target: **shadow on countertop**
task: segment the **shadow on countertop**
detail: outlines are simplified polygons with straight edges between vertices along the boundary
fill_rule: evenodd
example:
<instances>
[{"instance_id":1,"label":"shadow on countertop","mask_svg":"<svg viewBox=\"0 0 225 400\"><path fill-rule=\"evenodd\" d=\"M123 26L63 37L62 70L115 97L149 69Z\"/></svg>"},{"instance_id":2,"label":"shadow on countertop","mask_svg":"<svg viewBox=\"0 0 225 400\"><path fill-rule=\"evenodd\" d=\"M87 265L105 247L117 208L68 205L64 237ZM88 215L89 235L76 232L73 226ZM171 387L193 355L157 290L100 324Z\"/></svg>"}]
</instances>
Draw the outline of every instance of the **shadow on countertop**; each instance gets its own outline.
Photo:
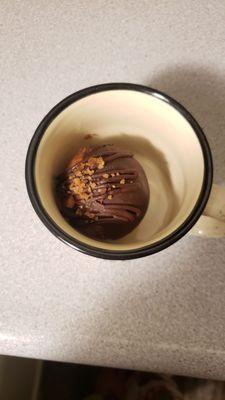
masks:
<instances>
[{"instance_id":1,"label":"shadow on countertop","mask_svg":"<svg viewBox=\"0 0 225 400\"><path fill-rule=\"evenodd\" d=\"M152 79L145 82L146 85L161 90L177 100L191 112L203 129L209 141L213 155L215 175L215 181L225 183L225 77L217 74L211 69L203 65L190 65L171 66L164 71L155 74Z\"/></svg>"}]
</instances>

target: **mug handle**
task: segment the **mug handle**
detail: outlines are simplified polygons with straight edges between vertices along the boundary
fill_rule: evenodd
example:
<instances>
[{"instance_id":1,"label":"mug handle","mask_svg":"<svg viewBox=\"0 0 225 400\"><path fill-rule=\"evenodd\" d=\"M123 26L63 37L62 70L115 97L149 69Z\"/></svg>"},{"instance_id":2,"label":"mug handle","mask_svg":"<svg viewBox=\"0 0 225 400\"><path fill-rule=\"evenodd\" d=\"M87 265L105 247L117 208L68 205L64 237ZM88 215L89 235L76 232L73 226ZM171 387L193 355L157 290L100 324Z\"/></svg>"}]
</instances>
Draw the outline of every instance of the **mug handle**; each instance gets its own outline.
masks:
<instances>
[{"instance_id":1,"label":"mug handle","mask_svg":"<svg viewBox=\"0 0 225 400\"><path fill-rule=\"evenodd\" d=\"M190 231L191 236L192 235L206 237L225 237L225 186L221 186L213 184L209 199L207 204L202 215L194 226Z\"/></svg>"}]
</instances>

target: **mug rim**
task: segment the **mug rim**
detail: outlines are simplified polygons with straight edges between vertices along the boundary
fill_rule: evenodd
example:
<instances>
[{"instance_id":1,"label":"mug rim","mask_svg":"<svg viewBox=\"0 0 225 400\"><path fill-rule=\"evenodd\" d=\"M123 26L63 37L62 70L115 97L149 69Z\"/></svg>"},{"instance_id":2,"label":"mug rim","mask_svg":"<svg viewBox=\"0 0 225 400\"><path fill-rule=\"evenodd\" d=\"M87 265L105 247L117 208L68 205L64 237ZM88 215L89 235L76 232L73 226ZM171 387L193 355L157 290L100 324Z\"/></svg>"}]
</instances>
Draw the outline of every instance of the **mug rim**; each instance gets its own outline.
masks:
<instances>
[{"instance_id":1,"label":"mug rim","mask_svg":"<svg viewBox=\"0 0 225 400\"><path fill-rule=\"evenodd\" d=\"M71 247L83 253L99 258L118 260L124 260L138 258L153 254L165 249L183 237L195 224L201 215L207 203L211 191L213 176L213 167L212 156L208 141L201 127L189 111L176 100L161 91L140 84L114 82L116 83L106 83L88 87L80 90L66 97L53 107L42 120L36 129L28 147L25 166L25 176L27 191L33 207L39 217L46 227L59 239ZM199 141L203 155L204 163L204 175L201 190L197 201L192 211L181 225L177 229L162 239L152 244L131 250L108 250L89 245L74 238L61 229L48 214L44 208L39 197L35 181L34 169L36 154L41 140L50 124L63 110L75 102L83 98L93 94L110 90L130 90L144 93L160 99L168 103L180 113L189 123L192 127Z\"/></svg>"}]
</instances>

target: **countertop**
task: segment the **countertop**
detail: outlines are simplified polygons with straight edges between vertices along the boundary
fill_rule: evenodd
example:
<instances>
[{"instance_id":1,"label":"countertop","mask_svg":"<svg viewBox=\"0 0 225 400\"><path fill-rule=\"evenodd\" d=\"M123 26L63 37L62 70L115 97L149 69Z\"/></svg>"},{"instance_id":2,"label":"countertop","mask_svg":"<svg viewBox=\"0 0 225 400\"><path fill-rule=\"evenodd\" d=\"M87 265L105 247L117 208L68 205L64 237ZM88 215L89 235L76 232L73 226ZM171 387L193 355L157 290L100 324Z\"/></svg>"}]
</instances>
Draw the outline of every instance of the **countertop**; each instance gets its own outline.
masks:
<instances>
[{"instance_id":1,"label":"countertop","mask_svg":"<svg viewBox=\"0 0 225 400\"><path fill-rule=\"evenodd\" d=\"M133 261L109 261L92 258L77 252L57 240L42 224L31 207L26 190L24 176L24 165L27 148L35 128L46 113L60 100L74 91L97 83L121 81L145 84L162 90L176 98L190 110L203 128L211 145L215 166L214 181L225 184L225 57L225 6L223 1L132 1L107 1L95 0L82 1L34 0L12 1L2 0L0 16L1 24L1 58L0 62L1 102L0 152L1 156L0 181L1 200L0 281L0 353L5 354L101 365L132 368L205 377L225 378L225 239L203 239L187 236L171 247L156 255Z\"/></svg>"}]
</instances>

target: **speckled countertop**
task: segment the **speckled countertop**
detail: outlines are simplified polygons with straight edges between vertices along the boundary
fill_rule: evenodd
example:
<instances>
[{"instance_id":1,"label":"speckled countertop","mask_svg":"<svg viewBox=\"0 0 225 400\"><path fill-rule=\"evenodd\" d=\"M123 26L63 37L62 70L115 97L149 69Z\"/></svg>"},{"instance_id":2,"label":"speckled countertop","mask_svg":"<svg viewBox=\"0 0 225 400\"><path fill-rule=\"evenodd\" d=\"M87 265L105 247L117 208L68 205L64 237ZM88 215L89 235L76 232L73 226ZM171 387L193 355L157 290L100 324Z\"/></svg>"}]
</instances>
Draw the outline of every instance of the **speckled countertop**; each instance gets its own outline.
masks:
<instances>
[{"instance_id":1,"label":"speckled countertop","mask_svg":"<svg viewBox=\"0 0 225 400\"><path fill-rule=\"evenodd\" d=\"M215 183L225 183L225 57L225 6L223 1L173 1L93 0L82 1L34 0L12 1L1 0L1 51L0 70L1 90L0 109L1 119L0 134L1 174L0 287L0 353L67 361L151 370L208 377L225 378L225 240L204 240L187 236L162 253L132 262L112 262L90 258L71 249L52 236L38 219L29 202L24 181L24 164L27 146L38 123L51 107L67 95L81 88L98 83L114 81L127 81L150 85L166 92L181 101L196 117L206 132L213 152L215 169Z\"/></svg>"}]
</instances>

